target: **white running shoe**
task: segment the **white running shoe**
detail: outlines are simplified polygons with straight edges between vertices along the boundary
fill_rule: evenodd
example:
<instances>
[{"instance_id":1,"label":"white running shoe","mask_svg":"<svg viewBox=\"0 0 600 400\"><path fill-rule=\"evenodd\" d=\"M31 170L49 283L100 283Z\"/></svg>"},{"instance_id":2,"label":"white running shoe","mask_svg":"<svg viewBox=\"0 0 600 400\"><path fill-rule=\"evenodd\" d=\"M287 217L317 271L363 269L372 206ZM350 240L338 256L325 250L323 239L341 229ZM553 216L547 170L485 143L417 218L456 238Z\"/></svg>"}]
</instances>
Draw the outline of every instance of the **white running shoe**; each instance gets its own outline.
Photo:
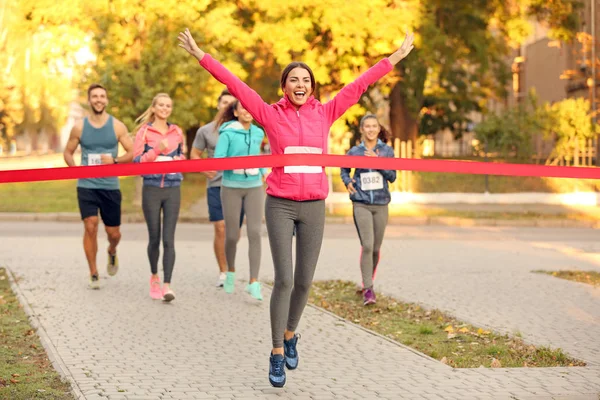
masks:
<instances>
[{"instance_id":1,"label":"white running shoe","mask_svg":"<svg viewBox=\"0 0 600 400\"><path fill-rule=\"evenodd\" d=\"M216 287L218 287L222 288L224 285L224 284L226 277L226 273L222 273L224 272L220 273L218 280L216 284Z\"/></svg>"}]
</instances>

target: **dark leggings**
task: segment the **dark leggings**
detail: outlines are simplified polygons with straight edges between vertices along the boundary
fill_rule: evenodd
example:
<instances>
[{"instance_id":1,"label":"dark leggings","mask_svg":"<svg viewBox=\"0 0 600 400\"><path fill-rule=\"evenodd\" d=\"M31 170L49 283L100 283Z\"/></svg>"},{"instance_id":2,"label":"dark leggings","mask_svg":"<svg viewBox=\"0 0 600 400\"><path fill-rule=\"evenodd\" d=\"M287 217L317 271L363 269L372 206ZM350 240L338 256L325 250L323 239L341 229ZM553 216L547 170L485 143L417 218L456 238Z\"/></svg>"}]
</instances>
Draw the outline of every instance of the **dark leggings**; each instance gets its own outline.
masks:
<instances>
[{"instance_id":1,"label":"dark leggings","mask_svg":"<svg viewBox=\"0 0 600 400\"><path fill-rule=\"evenodd\" d=\"M175 236L175 231L180 209L180 187L161 188L152 186L144 186L142 194L142 207L148 230L149 236L149 243L147 249L152 274L158 274L158 262L160 251L161 225L161 209L162 211L162 223L163 259L164 283L170 283L175 261L175 250L174 246Z\"/></svg>"},{"instance_id":2,"label":"dark leggings","mask_svg":"<svg viewBox=\"0 0 600 400\"><path fill-rule=\"evenodd\" d=\"M274 267L274 282L270 305L271 325L273 348L283 348L284 330L295 332L308 299L309 292L318 260L323 237L325 218L325 201L321 200L301 202L274 197L269 195L265 203L265 214L269 240ZM295 227L296 233L296 253L295 272L292 257L292 238Z\"/></svg>"},{"instance_id":3,"label":"dark leggings","mask_svg":"<svg viewBox=\"0 0 600 400\"><path fill-rule=\"evenodd\" d=\"M372 289L374 276L380 257L380 250L383 240L388 218L388 205L369 205L357 202L353 202L353 210L354 222L358 233L362 248L360 264L364 289Z\"/></svg>"}]
</instances>

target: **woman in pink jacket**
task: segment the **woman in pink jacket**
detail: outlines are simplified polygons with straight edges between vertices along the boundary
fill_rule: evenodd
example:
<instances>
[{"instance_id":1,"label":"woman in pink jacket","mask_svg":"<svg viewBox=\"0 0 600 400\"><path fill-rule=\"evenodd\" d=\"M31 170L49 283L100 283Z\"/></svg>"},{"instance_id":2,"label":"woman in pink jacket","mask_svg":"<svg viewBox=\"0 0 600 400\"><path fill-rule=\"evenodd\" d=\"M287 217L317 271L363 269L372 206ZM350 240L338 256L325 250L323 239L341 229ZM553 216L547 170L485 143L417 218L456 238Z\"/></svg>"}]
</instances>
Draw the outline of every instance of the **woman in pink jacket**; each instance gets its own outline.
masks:
<instances>
[{"instance_id":1,"label":"woman in pink jacket","mask_svg":"<svg viewBox=\"0 0 600 400\"><path fill-rule=\"evenodd\" d=\"M298 353L296 348L298 337L295 332L307 301L322 243L325 218L325 199L328 194L327 175L322 167L308 166L274 167L267 179L267 198L265 206L266 223L274 266L274 284L270 305L272 338L273 348L270 356L269 381L274 387L283 387L286 381L285 368L294 369L298 366ZM265 130L269 140L272 154L321 154L326 152L330 127L347 109L356 103L369 86L391 71L394 65L407 56L412 49L413 35L407 35L400 49L389 57L382 60L340 91L330 102L322 104L312 96L315 88L315 79L312 71L305 63L293 62L284 69L280 84L285 96L275 104L269 105L254 91L217 61L198 47L190 32L186 30L179 35L180 46L196 58L207 71L227 87ZM292 255L292 238L296 228L296 264L294 273Z\"/></svg>"},{"instance_id":2,"label":"woman in pink jacket","mask_svg":"<svg viewBox=\"0 0 600 400\"><path fill-rule=\"evenodd\" d=\"M184 176L180 173L171 173L143 175L142 207L148 230L149 240L147 251L151 269L150 286L150 298L155 299L161 299L167 302L174 300L175 295L170 286L175 260L175 231L180 209L180 187ZM172 111L172 101L168 94L160 93L154 97L151 106L135 121L141 123L138 127L134 145L134 162L140 163L151 162L159 162L185 159L184 152L184 136L179 126L166 122ZM158 265L162 227L163 255L163 287L161 288L158 272Z\"/></svg>"}]
</instances>

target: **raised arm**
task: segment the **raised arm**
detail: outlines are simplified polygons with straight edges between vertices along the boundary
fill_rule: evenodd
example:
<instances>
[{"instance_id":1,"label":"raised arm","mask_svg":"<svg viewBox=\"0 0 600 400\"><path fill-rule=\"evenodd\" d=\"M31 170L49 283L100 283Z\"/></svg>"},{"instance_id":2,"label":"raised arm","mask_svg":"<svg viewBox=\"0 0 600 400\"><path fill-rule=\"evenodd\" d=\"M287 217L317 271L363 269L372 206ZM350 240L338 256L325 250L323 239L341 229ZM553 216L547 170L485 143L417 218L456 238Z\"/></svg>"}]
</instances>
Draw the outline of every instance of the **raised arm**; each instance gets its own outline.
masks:
<instances>
[{"instance_id":1,"label":"raised arm","mask_svg":"<svg viewBox=\"0 0 600 400\"><path fill-rule=\"evenodd\" d=\"M380 61L360 76L353 82L347 85L330 101L324 104L324 111L330 125L338 119L349 108L358 102L369 86L377 81L391 71L395 65L408 55L413 48L413 42L414 38L412 34L407 34L402 46L394 53L391 56Z\"/></svg>"},{"instance_id":2,"label":"raised arm","mask_svg":"<svg viewBox=\"0 0 600 400\"><path fill-rule=\"evenodd\" d=\"M189 30L187 27L185 31L180 33L178 37L179 41L179 46L183 48L198 60L201 66L205 68L215 79L227 86L230 93L240 101L246 110L248 110L255 120L263 126L267 123L274 117L275 111L266 103L262 99L257 93L221 64L208 54L207 54L198 47Z\"/></svg>"}]
</instances>

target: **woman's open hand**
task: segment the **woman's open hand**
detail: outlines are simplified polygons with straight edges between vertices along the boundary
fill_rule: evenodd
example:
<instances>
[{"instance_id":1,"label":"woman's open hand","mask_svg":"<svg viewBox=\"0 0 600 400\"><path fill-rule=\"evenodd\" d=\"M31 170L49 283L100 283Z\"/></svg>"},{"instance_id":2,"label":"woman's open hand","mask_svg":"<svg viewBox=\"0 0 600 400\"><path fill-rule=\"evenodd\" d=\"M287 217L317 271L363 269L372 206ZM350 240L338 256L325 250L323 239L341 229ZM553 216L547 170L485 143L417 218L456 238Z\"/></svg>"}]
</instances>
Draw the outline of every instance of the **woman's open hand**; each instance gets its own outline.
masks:
<instances>
[{"instance_id":1,"label":"woman's open hand","mask_svg":"<svg viewBox=\"0 0 600 400\"><path fill-rule=\"evenodd\" d=\"M200 61L204 56L205 52L200 49L196 43L190 32L187 27L184 32L180 32L178 36L179 43L179 47L181 47L193 56Z\"/></svg>"},{"instance_id":2,"label":"woman's open hand","mask_svg":"<svg viewBox=\"0 0 600 400\"><path fill-rule=\"evenodd\" d=\"M413 45L414 37L414 33L407 33L403 43L402 43L401 47L388 58L390 62L394 65L398 63L408 55L414 47Z\"/></svg>"}]
</instances>

